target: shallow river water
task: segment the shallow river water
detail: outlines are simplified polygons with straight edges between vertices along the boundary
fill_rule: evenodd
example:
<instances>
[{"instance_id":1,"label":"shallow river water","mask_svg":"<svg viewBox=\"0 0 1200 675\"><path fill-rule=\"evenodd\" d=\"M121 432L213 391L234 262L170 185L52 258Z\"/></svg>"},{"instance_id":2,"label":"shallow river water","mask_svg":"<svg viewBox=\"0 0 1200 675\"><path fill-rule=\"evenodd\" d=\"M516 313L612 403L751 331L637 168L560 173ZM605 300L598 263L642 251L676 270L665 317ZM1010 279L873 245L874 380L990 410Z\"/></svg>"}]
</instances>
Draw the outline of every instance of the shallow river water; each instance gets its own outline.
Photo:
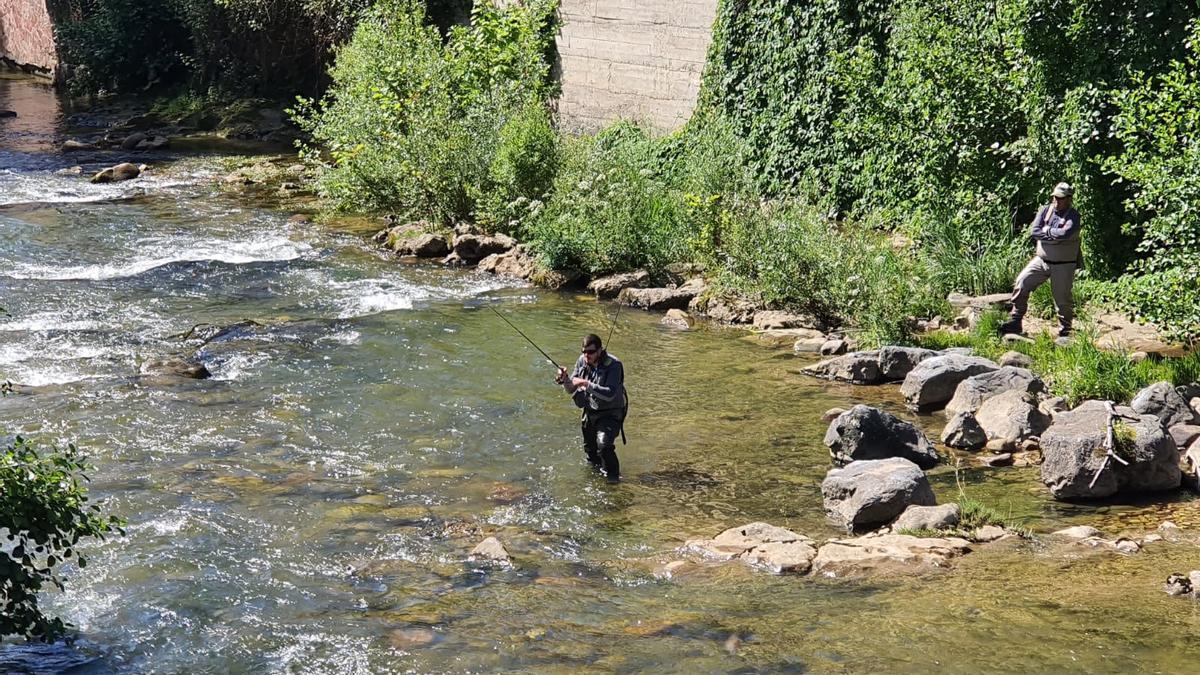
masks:
<instances>
[{"instance_id":1,"label":"shallow river water","mask_svg":"<svg viewBox=\"0 0 1200 675\"><path fill-rule=\"evenodd\" d=\"M50 442L76 442L93 457L92 494L129 522L127 535L86 547L91 565L65 569L68 591L45 596L45 607L78 627L73 645L0 645L0 671L98 673L633 672L914 672L1196 672L1200 608L1160 590L1168 573L1200 568L1200 548L1163 541L1132 557L1032 542L981 548L940 574L872 581L776 577L735 565L691 565L670 579L655 574L687 538L709 537L731 526L762 519L822 539L838 535L822 516L819 483L829 466L821 411L868 401L905 416L895 387L865 389L808 380L790 350L759 345L737 331L706 328L683 332L662 328L656 315L623 310L613 333L612 351L626 362L632 405L627 445L618 447L626 480L612 487L587 469L578 446L578 417L544 361L485 307L496 307L564 363L573 359L582 333L608 331L616 306L466 271L400 263L377 250L361 226L288 222L290 213L225 194L212 182L216 157L177 163L174 170L109 187L53 173L80 160L54 150L71 123L48 90L25 80L0 80L0 107L18 110L18 118L0 122L0 307L0 376L24 386L0 402L0 426ZM1113 534L1145 534L1165 519L1200 527L1200 509L1184 498L1130 504L1062 505L1050 501L1033 468L975 469L960 472L966 493L1026 521L1037 533L1086 522ZM137 375L156 359L197 351L213 379L174 381ZM468 551L488 534L501 538L517 562L511 569L467 563ZM257 321L201 346L178 336L197 324L227 325ZM949 502L959 493L952 468L931 472L938 498ZM945 419L932 415L917 421L934 433ZM88 169L121 159L84 157ZM160 154L146 159L163 165L182 158Z\"/></svg>"}]
</instances>

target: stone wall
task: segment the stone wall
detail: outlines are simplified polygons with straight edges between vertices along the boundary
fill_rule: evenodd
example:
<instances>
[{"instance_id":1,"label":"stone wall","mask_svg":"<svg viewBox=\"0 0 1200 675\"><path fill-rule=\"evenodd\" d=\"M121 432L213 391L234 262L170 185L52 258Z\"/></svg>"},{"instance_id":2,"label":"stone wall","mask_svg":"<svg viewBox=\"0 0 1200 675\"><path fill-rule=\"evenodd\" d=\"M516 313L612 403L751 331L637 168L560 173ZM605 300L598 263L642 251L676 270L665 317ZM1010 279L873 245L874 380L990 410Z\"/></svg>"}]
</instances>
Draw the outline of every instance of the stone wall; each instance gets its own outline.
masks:
<instances>
[{"instance_id":1,"label":"stone wall","mask_svg":"<svg viewBox=\"0 0 1200 675\"><path fill-rule=\"evenodd\" d=\"M679 128L689 117L696 102L718 0L561 0L560 15L564 23L557 43L561 64L562 95L558 107L563 128L574 131L590 131L617 119L629 119L642 122L661 132Z\"/></svg>"},{"instance_id":2,"label":"stone wall","mask_svg":"<svg viewBox=\"0 0 1200 675\"><path fill-rule=\"evenodd\" d=\"M45 0L0 0L0 58L18 66L53 77L57 69L58 61L53 35L53 29Z\"/></svg>"}]
</instances>

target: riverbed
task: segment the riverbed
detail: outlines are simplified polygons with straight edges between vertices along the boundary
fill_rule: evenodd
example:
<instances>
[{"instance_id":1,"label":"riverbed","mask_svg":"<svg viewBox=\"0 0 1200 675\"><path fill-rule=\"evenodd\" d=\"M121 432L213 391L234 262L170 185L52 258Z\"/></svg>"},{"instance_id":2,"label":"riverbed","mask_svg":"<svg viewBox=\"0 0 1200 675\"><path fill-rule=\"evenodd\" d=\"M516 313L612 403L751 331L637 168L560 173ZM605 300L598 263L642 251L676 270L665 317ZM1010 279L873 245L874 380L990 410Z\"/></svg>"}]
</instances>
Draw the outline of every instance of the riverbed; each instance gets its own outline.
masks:
<instances>
[{"instance_id":1,"label":"riverbed","mask_svg":"<svg viewBox=\"0 0 1200 675\"><path fill-rule=\"evenodd\" d=\"M84 175L58 175L81 159L56 150L87 118L71 117L49 89L28 79L0 79L0 105L19 114L0 123L0 307L0 376L23 386L0 402L0 427L48 442L78 444L92 457L92 496L129 522L126 535L86 546L87 568L66 567L67 593L45 595L45 608L77 626L73 644L0 646L0 671L132 673L348 673L521 671L804 672L922 671L973 672L1191 672L1200 656L1198 606L1161 592L1168 573L1200 568L1196 546L1160 541L1131 556L1024 541L979 549L939 574L869 581L776 577L738 565L693 565L670 577L660 571L684 541L760 519L822 540L839 535L821 513L820 482L829 466L821 412L868 401L937 432L945 418L907 414L895 387L860 388L808 379L791 349L763 346L740 331L706 326L684 332L662 326L657 315L617 307L582 294L544 290L474 271L400 262L376 248L363 221L300 222L273 202L232 193L218 184L221 154L165 152L133 158L153 167L142 179L114 185L88 184L87 171L128 158L117 153L87 156ZM1151 533L1163 520L1200 528L1198 503L1184 496L1126 504L1068 505L1052 502L1033 468L944 468L930 474L939 501L953 501L960 489L1044 533L1072 524L1093 524L1110 535ZM625 361L631 402L627 445L618 445L625 480L612 486L588 468L578 444L578 413L552 381L553 367L486 308L498 309L563 364L574 360L583 333L612 334L611 351ZM206 381L143 377L155 360L195 352L214 376ZM469 562L466 554L487 535L501 539L516 562L509 568ZM203 345L182 336L196 325L226 326L255 321Z\"/></svg>"}]
</instances>

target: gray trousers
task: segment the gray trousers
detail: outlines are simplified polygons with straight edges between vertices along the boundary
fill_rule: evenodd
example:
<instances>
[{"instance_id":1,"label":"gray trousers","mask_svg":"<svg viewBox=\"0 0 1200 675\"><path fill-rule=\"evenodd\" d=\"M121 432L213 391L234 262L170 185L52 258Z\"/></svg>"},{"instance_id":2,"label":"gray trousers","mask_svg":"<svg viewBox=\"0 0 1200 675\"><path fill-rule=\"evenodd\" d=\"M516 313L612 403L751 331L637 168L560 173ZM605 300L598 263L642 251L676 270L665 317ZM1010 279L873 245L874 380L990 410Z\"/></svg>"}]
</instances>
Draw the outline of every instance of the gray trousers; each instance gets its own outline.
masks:
<instances>
[{"instance_id":1,"label":"gray trousers","mask_svg":"<svg viewBox=\"0 0 1200 675\"><path fill-rule=\"evenodd\" d=\"M1049 263L1036 255L1018 275L1014 283L1014 291L1011 299L1012 307L1011 318L1016 321L1022 320L1027 311L1029 295L1040 285L1049 280L1060 326L1067 330L1071 329L1074 313L1072 289L1077 263Z\"/></svg>"}]
</instances>

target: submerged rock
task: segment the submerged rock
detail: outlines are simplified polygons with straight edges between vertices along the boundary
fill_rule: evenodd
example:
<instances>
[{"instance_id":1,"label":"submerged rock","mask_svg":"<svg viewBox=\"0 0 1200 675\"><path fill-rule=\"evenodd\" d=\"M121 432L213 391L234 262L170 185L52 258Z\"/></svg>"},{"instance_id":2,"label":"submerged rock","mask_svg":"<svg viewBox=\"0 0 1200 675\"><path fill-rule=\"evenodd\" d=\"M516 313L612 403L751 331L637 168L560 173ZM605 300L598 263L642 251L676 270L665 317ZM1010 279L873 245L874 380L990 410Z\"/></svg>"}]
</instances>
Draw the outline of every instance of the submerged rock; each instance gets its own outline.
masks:
<instances>
[{"instance_id":1,"label":"submerged rock","mask_svg":"<svg viewBox=\"0 0 1200 675\"><path fill-rule=\"evenodd\" d=\"M911 505L934 506L936 500L924 472L914 462L901 458L855 461L843 468L830 470L822 484L823 503L828 518L848 531L867 526L890 523Z\"/></svg>"},{"instance_id":2,"label":"submerged rock","mask_svg":"<svg viewBox=\"0 0 1200 675\"><path fill-rule=\"evenodd\" d=\"M211 377L211 373L201 361L195 358L177 357L170 357L151 361L145 364L141 370L143 375L177 377L195 379L205 379Z\"/></svg>"},{"instance_id":3,"label":"submerged rock","mask_svg":"<svg viewBox=\"0 0 1200 675\"><path fill-rule=\"evenodd\" d=\"M511 557L501 542L496 537L487 537L474 548L470 553L468 559L474 561L481 560L499 563L511 563Z\"/></svg>"},{"instance_id":4,"label":"submerged rock","mask_svg":"<svg viewBox=\"0 0 1200 675\"><path fill-rule=\"evenodd\" d=\"M1106 465L1104 446L1108 415L1104 402L1087 401L1072 411L1061 413L1041 437L1041 448L1044 459L1041 470L1041 479L1057 499L1075 499L1107 497L1122 492L1150 492L1179 488L1181 481L1178 448L1154 415L1140 415L1130 408L1117 406L1118 420L1133 430L1134 437L1126 442L1128 447L1120 447L1123 442L1119 438L1117 451L1130 465L1124 465L1111 458Z\"/></svg>"},{"instance_id":5,"label":"submerged rock","mask_svg":"<svg viewBox=\"0 0 1200 675\"><path fill-rule=\"evenodd\" d=\"M971 551L969 542L958 537L936 538L923 538L898 534L870 535L852 539L832 540L820 548L813 562L813 572L830 577L861 576L884 573L912 573L947 567L952 560Z\"/></svg>"},{"instance_id":6,"label":"submerged rock","mask_svg":"<svg viewBox=\"0 0 1200 675\"><path fill-rule=\"evenodd\" d=\"M669 327L684 330L690 329L694 324L694 320L686 311L679 309L669 309L660 322L661 324Z\"/></svg>"},{"instance_id":7,"label":"submerged rock","mask_svg":"<svg viewBox=\"0 0 1200 675\"><path fill-rule=\"evenodd\" d=\"M860 404L841 414L831 423L824 438L824 442L829 448L834 462L843 465L858 460L867 460L902 457L911 461L923 469L933 468L940 461L940 457L923 432L913 425L877 408Z\"/></svg>"},{"instance_id":8,"label":"submerged rock","mask_svg":"<svg viewBox=\"0 0 1200 675\"><path fill-rule=\"evenodd\" d=\"M904 379L901 390L907 405L912 408L925 411L940 408L950 401L960 383L971 377L1000 369L995 363L980 357L946 354L923 360L912 369Z\"/></svg>"},{"instance_id":9,"label":"submerged rock","mask_svg":"<svg viewBox=\"0 0 1200 675\"><path fill-rule=\"evenodd\" d=\"M105 183L118 182L137 178L141 173L139 167L131 163L122 163L103 170L97 173L91 178L90 182L95 183Z\"/></svg>"},{"instance_id":10,"label":"submerged rock","mask_svg":"<svg viewBox=\"0 0 1200 675\"><path fill-rule=\"evenodd\" d=\"M816 554L815 542L805 536L786 529L761 522L756 522L726 530L711 540L691 540L685 544L684 549L718 560L729 560L738 559L748 564L767 569L776 574L792 573L797 574L807 573Z\"/></svg>"}]
</instances>

